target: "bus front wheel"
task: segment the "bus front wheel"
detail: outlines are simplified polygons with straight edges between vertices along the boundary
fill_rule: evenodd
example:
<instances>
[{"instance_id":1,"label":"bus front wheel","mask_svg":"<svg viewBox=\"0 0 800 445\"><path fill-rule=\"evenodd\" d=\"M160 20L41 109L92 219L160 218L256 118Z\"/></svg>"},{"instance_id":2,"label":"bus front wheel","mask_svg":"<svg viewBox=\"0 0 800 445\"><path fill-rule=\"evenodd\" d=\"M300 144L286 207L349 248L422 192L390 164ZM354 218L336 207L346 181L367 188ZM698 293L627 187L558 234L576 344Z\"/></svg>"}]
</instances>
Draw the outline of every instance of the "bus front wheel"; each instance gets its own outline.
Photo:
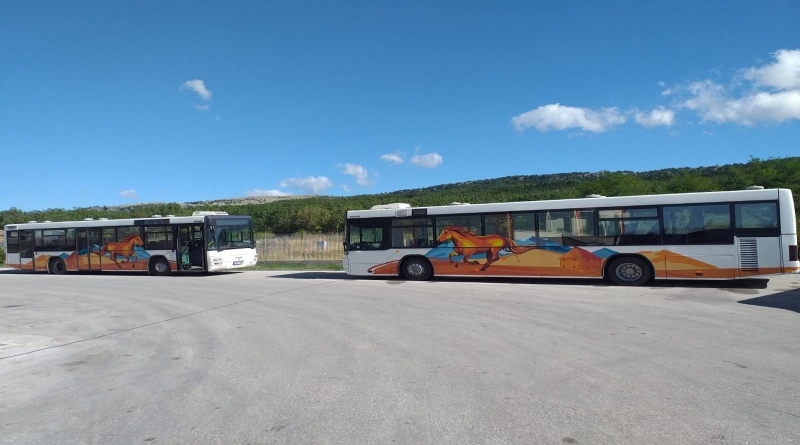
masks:
<instances>
[{"instance_id":1,"label":"bus front wheel","mask_svg":"<svg viewBox=\"0 0 800 445\"><path fill-rule=\"evenodd\" d=\"M623 257L613 260L608 269L608 277L614 284L624 286L637 286L645 284L651 280L651 270L648 264L640 258L628 256L630 257Z\"/></svg>"},{"instance_id":2,"label":"bus front wheel","mask_svg":"<svg viewBox=\"0 0 800 445\"><path fill-rule=\"evenodd\" d=\"M49 261L48 270L50 274L59 275L64 275L67 271L66 266L62 258L56 258Z\"/></svg>"},{"instance_id":3,"label":"bus front wheel","mask_svg":"<svg viewBox=\"0 0 800 445\"><path fill-rule=\"evenodd\" d=\"M171 270L168 261L162 257L158 257L151 262L150 268L153 275L165 276L170 274Z\"/></svg>"},{"instance_id":4,"label":"bus front wheel","mask_svg":"<svg viewBox=\"0 0 800 445\"><path fill-rule=\"evenodd\" d=\"M432 267L430 263L427 259L419 257L412 257L414 258L407 259L402 262L401 269L401 274L406 280L421 281L429 280L433 275Z\"/></svg>"}]
</instances>

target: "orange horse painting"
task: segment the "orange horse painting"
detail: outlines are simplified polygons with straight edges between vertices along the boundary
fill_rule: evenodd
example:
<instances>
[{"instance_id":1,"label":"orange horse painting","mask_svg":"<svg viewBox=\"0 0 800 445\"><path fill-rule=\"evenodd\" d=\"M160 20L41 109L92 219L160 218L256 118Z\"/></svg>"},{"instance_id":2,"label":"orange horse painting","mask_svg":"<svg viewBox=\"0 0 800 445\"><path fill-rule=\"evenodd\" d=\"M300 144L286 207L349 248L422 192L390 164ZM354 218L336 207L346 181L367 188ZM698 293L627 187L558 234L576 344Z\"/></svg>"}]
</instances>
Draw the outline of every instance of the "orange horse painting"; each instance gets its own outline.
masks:
<instances>
[{"instance_id":1,"label":"orange horse painting","mask_svg":"<svg viewBox=\"0 0 800 445\"><path fill-rule=\"evenodd\" d=\"M101 257L108 254L111 259L118 267L122 268L122 265L117 260L117 256L121 256L125 257L125 262L131 262L131 258L133 258L132 267L134 267L137 260L137 257L134 252L134 246L143 246L144 244L138 234L132 234L127 236L118 242L109 242L100 247L98 254Z\"/></svg>"},{"instance_id":2,"label":"orange horse painting","mask_svg":"<svg viewBox=\"0 0 800 445\"><path fill-rule=\"evenodd\" d=\"M499 235L495 235L479 236L473 232L459 226L446 226L440 235L436 240L440 243L451 241L454 243L453 250L448 256L448 261L458 267L458 263L452 260L452 256L463 255L462 261L467 264L476 265L480 263L477 261L469 261L470 256L486 253L487 262L479 269L484 272L490 265L499 259L499 252L504 251L519 254L527 252L536 248L535 246L520 246L510 239Z\"/></svg>"}]
</instances>

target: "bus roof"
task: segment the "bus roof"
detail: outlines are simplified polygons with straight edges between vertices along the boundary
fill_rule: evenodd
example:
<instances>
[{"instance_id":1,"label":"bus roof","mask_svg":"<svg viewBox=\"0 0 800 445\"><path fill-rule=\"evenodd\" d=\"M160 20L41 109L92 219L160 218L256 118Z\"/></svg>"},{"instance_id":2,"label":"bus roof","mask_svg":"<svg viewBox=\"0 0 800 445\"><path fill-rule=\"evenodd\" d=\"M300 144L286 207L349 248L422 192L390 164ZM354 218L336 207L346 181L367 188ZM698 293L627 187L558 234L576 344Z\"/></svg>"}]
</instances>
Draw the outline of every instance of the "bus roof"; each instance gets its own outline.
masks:
<instances>
[{"instance_id":1,"label":"bus roof","mask_svg":"<svg viewBox=\"0 0 800 445\"><path fill-rule=\"evenodd\" d=\"M207 216L212 216L216 218L227 218L227 214L223 215L219 212L214 212L214 215L210 215L196 214L192 216L154 215L150 217L140 218L133 218L115 219L101 218L95 219L89 218L79 221L64 221L60 222L44 221L40 222L36 221L31 221L27 223L9 224L5 226L5 230L55 229L74 228L108 227L125 226L153 226L177 224L203 224ZM231 218L251 218L245 215L241 216L232 215Z\"/></svg>"},{"instance_id":2,"label":"bus roof","mask_svg":"<svg viewBox=\"0 0 800 445\"><path fill-rule=\"evenodd\" d=\"M406 217L432 215L482 213L516 211L539 210L577 209L584 208L589 209L659 205L699 204L704 203L750 201L762 201L777 200L782 195L781 199L791 199L791 189L761 189L759 190L749 190L671 194L606 197L602 196L572 199L475 204L459 204L440 206L383 209L369 210L353 210L347 212L347 218L398 217Z\"/></svg>"}]
</instances>

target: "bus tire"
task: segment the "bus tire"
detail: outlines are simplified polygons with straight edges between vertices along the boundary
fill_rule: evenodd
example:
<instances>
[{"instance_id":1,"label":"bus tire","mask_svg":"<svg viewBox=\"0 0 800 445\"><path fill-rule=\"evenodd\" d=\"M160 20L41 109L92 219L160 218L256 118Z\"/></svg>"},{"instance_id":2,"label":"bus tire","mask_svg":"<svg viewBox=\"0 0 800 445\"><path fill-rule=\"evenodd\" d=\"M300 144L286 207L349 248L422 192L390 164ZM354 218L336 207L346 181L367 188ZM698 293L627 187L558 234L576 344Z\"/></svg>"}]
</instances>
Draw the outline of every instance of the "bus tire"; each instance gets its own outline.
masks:
<instances>
[{"instance_id":1,"label":"bus tire","mask_svg":"<svg viewBox=\"0 0 800 445\"><path fill-rule=\"evenodd\" d=\"M433 269L431 264L425 257L412 257L402 261L400 275L407 280L416 281L423 281L430 280L433 275Z\"/></svg>"},{"instance_id":2,"label":"bus tire","mask_svg":"<svg viewBox=\"0 0 800 445\"><path fill-rule=\"evenodd\" d=\"M151 275L163 276L170 275L171 271L169 263L164 257L158 257L152 258L149 266Z\"/></svg>"},{"instance_id":3,"label":"bus tire","mask_svg":"<svg viewBox=\"0 0 800 445\"><path fill-rule=\"evenodd\" d=\"M66 274L67 270L65 262L60 258L51 258L48 264L48 273L56 275L61 275Z\"/></svg>"},{"instance_id":4,"label":"bus tire","mask_svg":"<svg viewBox=\"0 0 800 445\"><path fill-rule=\"evenodd\" d=\"M648 283L651 279L652 275L650 265L643 259L633 256L623 256L612 260L607 270L607 276L612 283L621 286L639 286Z\"/></svg>"}]
</instances>

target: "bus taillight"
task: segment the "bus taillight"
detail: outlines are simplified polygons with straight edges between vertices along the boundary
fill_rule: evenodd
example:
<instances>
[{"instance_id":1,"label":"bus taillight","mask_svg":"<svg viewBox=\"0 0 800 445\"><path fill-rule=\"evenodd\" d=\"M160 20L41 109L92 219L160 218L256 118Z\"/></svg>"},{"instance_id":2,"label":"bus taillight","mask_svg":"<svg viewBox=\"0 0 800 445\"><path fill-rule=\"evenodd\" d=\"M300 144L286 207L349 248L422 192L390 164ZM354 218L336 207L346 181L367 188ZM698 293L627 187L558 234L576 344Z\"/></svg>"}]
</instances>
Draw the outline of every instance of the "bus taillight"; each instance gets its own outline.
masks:
<instances>
[{"instance_id":1,"label":"bus taillight","mask_svg":"<svg viewBox=\"0 0 800 445\"><path fill-rule=\"evenodd\" d=\"M798 246L796 245L791 245L789 246L788 247L789 257L789 261L798 261Z\"/></svg>"}]
</instances>

